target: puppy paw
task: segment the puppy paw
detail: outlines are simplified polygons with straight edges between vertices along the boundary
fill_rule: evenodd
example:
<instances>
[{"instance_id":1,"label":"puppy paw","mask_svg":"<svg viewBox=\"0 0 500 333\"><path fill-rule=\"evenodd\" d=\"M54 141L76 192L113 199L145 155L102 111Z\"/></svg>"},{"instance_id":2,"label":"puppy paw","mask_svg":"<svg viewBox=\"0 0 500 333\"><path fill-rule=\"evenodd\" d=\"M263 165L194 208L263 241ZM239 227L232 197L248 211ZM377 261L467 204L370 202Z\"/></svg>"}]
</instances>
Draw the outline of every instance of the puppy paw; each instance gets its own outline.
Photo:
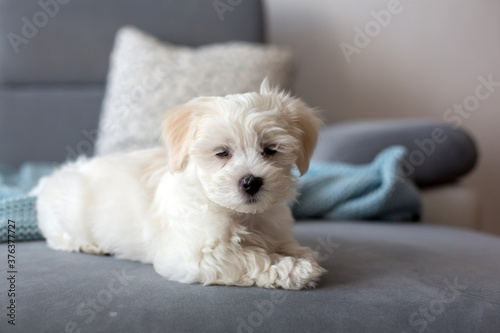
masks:
<instances>
[{"instance_id":1,"label":"puppy paw","mask_svg":"<svg viewBox=\"0 0 500 333\"><path fill-rule=\"evenodd\" d=\"M257 285L268 288L280 288L293 290L297 290L305 288L314 288L317 284L320 278L320 276L326 272L314 259L287 257L283 257L280 261L273 265L269 269L268 281L257 281Z\"/></svg>"},{"instance_id":2,"label":"puppy paw","mask_svg":"<svg viewBox=\"0 0 500 333\"><path fill-rule=\"evenodd\" d=\"M94 244L84 244L79 247L79 251L84 253L98 255L106 255L109 254L98 246Z\"/></svg>"}]
</instances>

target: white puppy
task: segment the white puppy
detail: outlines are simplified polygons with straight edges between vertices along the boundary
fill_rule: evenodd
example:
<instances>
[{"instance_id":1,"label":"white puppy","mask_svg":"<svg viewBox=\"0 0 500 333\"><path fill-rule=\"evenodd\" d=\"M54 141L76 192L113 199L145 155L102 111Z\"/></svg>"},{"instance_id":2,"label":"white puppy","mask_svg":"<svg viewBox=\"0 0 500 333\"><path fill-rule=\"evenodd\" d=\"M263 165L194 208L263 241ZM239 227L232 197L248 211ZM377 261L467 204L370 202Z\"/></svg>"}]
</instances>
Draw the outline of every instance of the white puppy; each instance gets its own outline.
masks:
<instances>
[{"instance_id":1,"label":"white puppy","mask_svg":"<svg viewBox=\"0 0 500 333\"><path fill-rule=\"evenodd\" d=\"M265 79L259 93L197 98L168 112L162 130L166 147L80 160L64 166L42 181L36 190L39 225L50 247L58 250L79 251L96 254L113 254L117 257L152 264L158 273L170 279L186 283L218 284L293 289L313 287L325 270L318 265L315 254L310 248L302 247L293 238L293 219L288 203L295 199L297 185L293 170L296 166L302 175L308 170L309 161L317 140L319 120L303 102L284 93L269 88Z\"/></svg>"}]
</instances>

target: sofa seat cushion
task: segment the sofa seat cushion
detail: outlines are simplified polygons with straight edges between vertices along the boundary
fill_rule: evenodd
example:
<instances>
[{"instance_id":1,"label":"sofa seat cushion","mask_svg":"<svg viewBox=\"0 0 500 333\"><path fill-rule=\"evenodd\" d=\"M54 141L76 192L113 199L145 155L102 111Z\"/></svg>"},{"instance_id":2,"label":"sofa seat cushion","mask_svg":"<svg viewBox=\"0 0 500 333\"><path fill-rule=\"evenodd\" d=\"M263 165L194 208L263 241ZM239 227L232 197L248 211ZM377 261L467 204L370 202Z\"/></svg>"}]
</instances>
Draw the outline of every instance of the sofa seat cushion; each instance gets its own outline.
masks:
<instances>
[{"instance_id":1,"label":"sofa seat cushion","mask_svg":"<svg viewBox=\"0 0 500 333\"><path fill-rule=\"evenodd\" d=\"M116 259L112 257L60 252L48 249L43 241L16 243L16 327L18 331L60 332L326 332L494 332L500 327L500 260L500 238L466 230L427 225L397 224L336 223L304 221L296 225L297 237L301 243L318 250L323 265L329 271L316 289L299 291L269 290L253 287L237 287L188 285L166 280L154 272L151 265ZM6 311L6 279L2 283L2 308ZM10 327L4 313L0 325L0 331L7 332ZM7 258L7 244L0 244L0 257Z\"/></svg>"}]
</instances>

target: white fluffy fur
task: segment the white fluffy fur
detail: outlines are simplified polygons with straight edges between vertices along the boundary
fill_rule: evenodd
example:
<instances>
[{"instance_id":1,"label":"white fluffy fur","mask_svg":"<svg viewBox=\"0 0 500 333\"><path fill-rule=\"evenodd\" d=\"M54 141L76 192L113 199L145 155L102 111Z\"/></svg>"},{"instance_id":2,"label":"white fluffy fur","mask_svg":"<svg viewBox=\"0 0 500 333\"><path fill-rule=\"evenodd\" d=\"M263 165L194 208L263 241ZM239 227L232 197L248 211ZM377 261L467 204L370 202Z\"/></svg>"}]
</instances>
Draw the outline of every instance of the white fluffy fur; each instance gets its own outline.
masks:
<instances>
[{"instance_id":1,"label":"white fluffy fur","mask_svg":"<svg viewBox=\"0 0 500 333\"><path fill-rule=\"evenodd\" d=\"M256 285L267 288L299 289L314 286L325 270L318 265L316 255L310 248L302 247L293 238L293 218L287 204L295 198L296 179L292 171L296 165L302 175L307 171L310 157L316 143L319 120L305 104L287 94L269 88L265 80L259 93L199 98L168 112L163 128L166 147L88 159L84 158L65 165L49 177L43 179L35 192L39 195L37 204L39 225L50 247L58 250L79 251L96 254L110 253L117 257L152 264L158 273L170 279L186 283L220 284L245 286ZM263 185L260 191L251 197L240 188L240 179L248 173L263 178ZM273 156L262 154L266 146L276 150ZM225 149L231 156L223 157L215 155Z\"/></svg>"}]
</instances>

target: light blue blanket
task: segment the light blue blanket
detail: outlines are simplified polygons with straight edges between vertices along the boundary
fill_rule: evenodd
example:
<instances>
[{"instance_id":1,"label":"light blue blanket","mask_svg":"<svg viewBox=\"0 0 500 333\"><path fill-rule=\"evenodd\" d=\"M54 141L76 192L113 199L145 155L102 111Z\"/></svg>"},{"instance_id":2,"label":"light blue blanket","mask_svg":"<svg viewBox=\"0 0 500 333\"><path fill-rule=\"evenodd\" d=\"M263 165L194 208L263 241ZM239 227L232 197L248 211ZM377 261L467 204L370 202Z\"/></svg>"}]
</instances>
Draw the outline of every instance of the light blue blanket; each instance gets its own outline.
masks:
<instances>
[{"instance_id":1,"label":"light blue blanket","mask_svg":"<svg viewBox=\"0 0 500 333\"><path fill-rule=\"evenodd\" d=\"M26 163L19 170L15 170L5 167L0 167L0 242L4 242L10 239L15 241L41 239L42 235L37 225L36 214L36 197L28 195L29 190L35 186L40 178L51 173L55 167L47 164L40 164ZM14 221L9 224L9 220Z\"/></svg>"},{"instance_id":2,"label":"light blue blanket","mask_svg":"<svg viewBox=\"0 0 500 333\"><path fill-rule=\"evenodd\" d=\"M401 176L400 169L407 150L403 147L392 146L379 153L372 163L358 166L338 163L312 163L309 170L301 179L300 196L297 203L293 207L294 216L298 218L317 218L341 220L374 220L399 221L418 220L420 216L421 206L420 196L418 190L410 180Z\"/></svg>"},{"instance_id":3,"label":"light blue blanket","mask_svg":"<svg viewBox=\"0 0 500 333\"><path fill-rule=\"evenodd\" d=\"M367 165L357 166L335 163L312 163L307 174L300 178L301 187L298 201L293 207L294 215L298 218L313 218L355 220L414 220L419 217L421 206L419 194L415 186L408 180L399 176L398 170L406 153L405 149L401 147L390 147L379 154L373 162ZM15 241L41 239L42 236L37 226L36 213L36 197L28 195L29 190L36 185L40 177L50 174L55 167L47 164L37 164L27 163L17 171L0 166L0 242L6 241L8 236L8 219L15 221L15 230L11 226L10 234L15 236Z\"/></svg>"}]
</instances>

